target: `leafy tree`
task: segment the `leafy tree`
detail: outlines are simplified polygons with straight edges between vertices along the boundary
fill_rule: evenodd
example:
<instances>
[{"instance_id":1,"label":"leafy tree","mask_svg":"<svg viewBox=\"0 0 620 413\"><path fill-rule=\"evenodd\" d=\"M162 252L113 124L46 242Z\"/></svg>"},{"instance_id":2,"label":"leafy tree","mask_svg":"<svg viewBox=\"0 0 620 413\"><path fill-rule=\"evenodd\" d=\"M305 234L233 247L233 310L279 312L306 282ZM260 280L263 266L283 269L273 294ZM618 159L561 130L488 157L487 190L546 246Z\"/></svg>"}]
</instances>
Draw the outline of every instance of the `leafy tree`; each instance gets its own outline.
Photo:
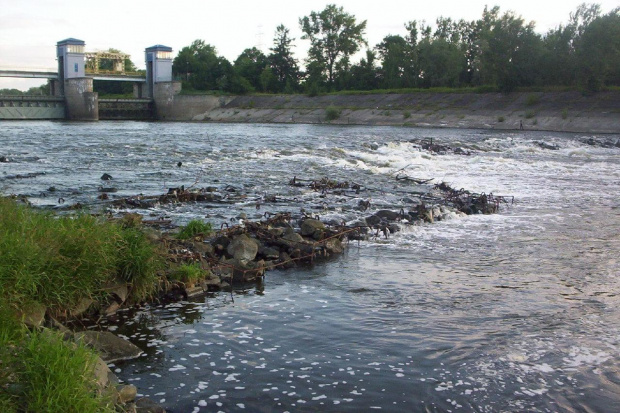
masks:
<instances>
[{"instance_id":1,"label":"leafy tree","mask_svg":"<svg viewBox=\"0 0 620 413\"><path fill-rule=\"evenodd\" d=\"M255 47L244 50L234 62L234 70L236 75L245 78L249 83L252 89L262 90L265 91L262 87L261 82L261 75L264 69L268 64L267 58L264 53Z\"/></svg>"},{"instance_id":2,"label":"leafy tree","mask_svg":"<svg viewBox=\"0 0 620 413\"><path fill-rule=\"evenodd\" d=\"M381 59L382 63L380 71L380 84L382 88L389 89L401 88L408 86L405 78L407 71L413 70L413 62L410 60L412 55L410 45L405 38L399 35L388 35L375 47Z\"/></svg>"},{"instance_id":3,"label":"leafy tree","mask_svg":"<svg viewBox=\"0 0 620 413\"><path fill-rule=\"evenodd\" d=\"M589 90L596 91L607 84L620 85L620 8L616 8L608 14L594 19L583 30L577 44L578 68L580 84L584 86Z\"/></svg>"},{"instance_id":4,"label":"leafy tree","mask_svg":"<svg viewBox=\"0 0 620 413\"><path fill-rule=\"evenodd\" d=\"M293 90L297 88L301 76L297 61L293 56L291 43L296 39L289 37L289 29L283 25L279 25L276 29L274 40L273 39L274 46L270 49L271 53L268 58L271 69L275 76L277 84L277 91L281 92L288 88Z\"/></svg>"},{"instance_id":5,"label":"leafy tree","mask_svg":"<svg viewBox=\"0 0 620 413\"><path fill-rule=\"evenodd\" d=\"M215 47L206 43L202 40L195 40L192 44L181 49L173 61L173 74L181 77L186 88L198 90L228 90L233 85L241 83L236 80L232 65L223 57L217 55L217 51Z\"/></svg>"},{"instance_id":6,"label":"leafy tree","mask_svg":"<svg viewBox=\"0 0 620 413\"><path fill-rule=\"evenodd\" d=\"M350 56L357 52L362 44L367 44L363 36L366 28L366 20L356 25L356 17L345 12L342 7L330 4L321 12L313 12L309 15L298 20L304 34L301 39L309 39L311 44L307 63L314 65L313 70L320 69L326 73L329 86L333 84L338 69L342 70L348 67L347 63Z\"/></svg>"},{"instance_id":7,"label":"leafy tree","mask_svg":"<svg viewBox=\"0 0 620 413\"><path fill-rule=\"evenodd\" d=\"M495 85L505 92L509 92L518 86L527 86L535 84L537 78L538 64L541 48L541 37L534 32L534 22L525 24L524 20L510 11L499 17L499 6L489 10L485 7L482 19L477 22L478 42L478 59L476 68L480 84Z\"/></svg>"},{"instance_id":8,"label":"leafy tree","mask_svg":"<svg viewBox=\"0 0 620 413\"><path fill-rule=\"evenodd\" d=\"M19 96L25 94L22 91L14 88L2 88L4 89L0 89L0 96Z\"/></svg>"},{"instance_id":9,"label":"leafy tree","mask_svg":"<svg viewBox=\"0 0 620 413\"><path fill-rule=\"evenodd\" d=\"M271 92L275 93L282 92L286 84L282 85L279 83L277 78L274 72L271 67L265 66L263 70L260 75L260 80L261 90L265 92Z\"/></svg>"},{"instance_id":10,"label":"leafy tree","mask_svg":"<svg viewBox=\"0 0 620 413\"><path fill-rule=\"evenodd\" d=\"M375 61L376 61L376 54L371 50L366 50L366 58L362 58L359 63L352 66L350 70L351 74L349 87L354 90L371 90L379 88L379 76Z\"/></svg>"},{"instance_id":11,"label":"leafy tree","mask_svg":"<svg viewBox=\"0 0 620 413\"><path fill-rule=\"evenodd\" d=\"M434 39L426 38L420 42L418 50L419 55L420 73L420 84L424 87L457 87L459 84L459 76L465 63L464 57L456 44L449 42L445 37L441 37Z\"/></svg>"}]
</instances>

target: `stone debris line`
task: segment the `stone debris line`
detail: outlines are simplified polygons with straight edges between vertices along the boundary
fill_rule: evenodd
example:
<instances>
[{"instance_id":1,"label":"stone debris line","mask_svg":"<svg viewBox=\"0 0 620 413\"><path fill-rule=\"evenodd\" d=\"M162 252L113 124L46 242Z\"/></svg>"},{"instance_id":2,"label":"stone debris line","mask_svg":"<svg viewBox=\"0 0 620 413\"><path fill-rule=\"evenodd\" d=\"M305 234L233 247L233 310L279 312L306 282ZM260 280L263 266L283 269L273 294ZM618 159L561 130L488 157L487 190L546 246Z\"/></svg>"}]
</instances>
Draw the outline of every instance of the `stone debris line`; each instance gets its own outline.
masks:
<instances>
[{"instance_id":1,"label":"stone debris line","mask_svg":"<svg viewBox=\"0 0 620 413\"><path fill-rule=\"evenodd\" d=\"M341 231L329 237L310 244L311 252L307 254L296 257L290 257L287 259L250 269L222 262L216 259L208 259L212 271L219 273L221 277L231 279L239 278L244 282L250 281L260 277L264 277L265 271L280 268L287 268L298 262L304 262L312 264L317 257L329 257L328 249L324 246L330 241L336 239L342 241L347 234L353 232L359 232L360 227L353 227ZM290 241L294 244L305 245L301 242ZM234 274L232 277L226 276L226 272ZM334 252L333 247L330 251Z\"/></svg>"},{"instance_id":2,"label":"stone debris line","mask_svg":"<svg viewBox=\"0 0 620 413\"><path fill-rule=\"evenodd\" d=\"M375 240L381 237L387 238L401 230L403 226L419 225L471 214L492 214L498 212L500 205L514 202L514 197L472 193L463 189L457 190L444 182L435 185L429 184L433 179L415 179L404 174L405 167L391 175L396 182L407 185L393 188L370 188L345 180L340 181L327 177L319 179L306 179L295 176L288 181L289 185L302 189L306 193L290 194L286 197L264 194L256 197L230 185L201 188L170 188L167 193L156 196L138 196L112 201L113 206L123 208L149 208L159 204L201 202L226 205L235 203L243 209L255 204L258 211L264 203L279 203L287 210L301 207L301 212L267 212L254 214L254 222L243 212L237 217L220 223L218 231L212 235L204 234L191 240L183 241L161 233L161 242L168 251L168 260L173 267L164 281L167 290L180 290L182 298L210 291L226 289L235 284L261 280L267 270L289 268L299 264L313 264L316 259L329 257L344 252L344 243L353 240ZM174 267L184 263L199 263L207 275L204 280L188 286L174 278ZM166 217L140 221L149 226L171 229L171 220ZM373 201L373 194L404 196L394 204L383 206L383 201ZM335 217L322 222L319 214L311 215L304 208L326 211L340 211ZM377 209L370 215L366 215L370 209Z\"/></svg>"},{"instance_id":3,"label":"stone debris line","mask_svg":"<svg viewBox=\"0 0 620 413\"><path fill-rule=\"evenodd\" d=\"M449 153L453 154L471 156L472 152L459 147L454 148L448 145L439 144L433 141L433 138L424 138L411 140L409 142L417 146L421 149L439 155L444 155Z\"/></svg>"},{"instance_id":4,"label":"stone debris line","mask_svg":"<svg viewBox=\"0 0 620 413\"><path fill-rule=\"evenodd\" d=\"M514 204L514 196L507 196L495 195L492 193L487 194L483 193L473 193L462 188L458 190L452 188L447 184L443 182L434 186L445 193L445 202L454 205L458 210L467 214L473 214L477 213L490 214L498 212L501 203L508 204L509 199L511 205Z\"/></svg>"},{"instance_id":5,"label":"stone debris line","mask_svg":"<svg viewBox=\"0 0 620 413\"><path fill-rule=\"evenodd\" d=\"M307 187L314 190L316 192L320 192L324 195L329 193L337 195L354 196L346 194L347 190L353 194L357 194L368 189L354 182L350 184L346 181L341 182L325 177L319 180L300 179L295 176L289 181L289 186L300 187Z\"/></svg>"}]
</instances>

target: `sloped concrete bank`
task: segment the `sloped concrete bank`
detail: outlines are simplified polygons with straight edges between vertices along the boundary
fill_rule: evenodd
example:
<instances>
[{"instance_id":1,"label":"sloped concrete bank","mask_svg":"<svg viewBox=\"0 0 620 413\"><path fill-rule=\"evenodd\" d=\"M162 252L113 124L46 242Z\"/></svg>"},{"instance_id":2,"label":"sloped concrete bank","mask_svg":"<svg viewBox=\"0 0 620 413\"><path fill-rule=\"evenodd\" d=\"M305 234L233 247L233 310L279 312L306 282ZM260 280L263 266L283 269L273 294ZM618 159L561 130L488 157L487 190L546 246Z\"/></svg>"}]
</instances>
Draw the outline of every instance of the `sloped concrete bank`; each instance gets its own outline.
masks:
<instances>
[{"instance_id":1,"label":"sloped concrete bank","mask_svg":"<svg viewBox=\"0 0 620 413\"><path fill-rule=\"evenodd\" d=\"M281 123L375 125L422 127L442 127L511 130L525 129L530 130L599 133L620 133L620 91L601 92L588 95L576 92L521 92L508 94L494 93L424 93L402 94L334 95L311 97L303 95L272 95L225 97L175 95L170 103L170 110L162 120L175 121L196 121L242 123ZM332 117L328 116L328 107Z\"/></svg>"}]
</instances>

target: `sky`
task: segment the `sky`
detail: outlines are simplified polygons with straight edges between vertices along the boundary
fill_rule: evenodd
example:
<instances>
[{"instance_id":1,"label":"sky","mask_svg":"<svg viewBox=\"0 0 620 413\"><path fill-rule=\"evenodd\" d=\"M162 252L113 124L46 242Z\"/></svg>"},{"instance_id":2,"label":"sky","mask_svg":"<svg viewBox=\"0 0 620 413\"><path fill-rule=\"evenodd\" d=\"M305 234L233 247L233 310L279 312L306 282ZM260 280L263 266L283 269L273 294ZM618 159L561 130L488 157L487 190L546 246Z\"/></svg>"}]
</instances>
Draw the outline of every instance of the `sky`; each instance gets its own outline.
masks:
<instances>
[{"instance_id":1,"label":"sky","mask_svg":"<svg viewBox=\"0 0 620 413\"><path fill-rule=\"evenodd\" d=\"M346 12L355 16L358 22L367 21L366 38L370 47L374 47L388 34L405 35L404 23L413 20L424 20L431 25L440 16L469 20L479 19L485 6L499 6L501 12L511 10L528 21L535 21L537 32L542 33L568 22L569 14L584 0L494 0L436 0L426 1L404 0L341 0L337 1L253 0L220 1L206 0L122 0L0 0L0 69L56 70L55 46L58 41L71 37L86 41L86 52L114 48L129 54L138 68L144 68L144 49L156 44L162 44L173 48L173 55L199 38L214 46L219 54L233 62L244 49L257 46L267 53L272 45L276 26L284 24L294 39L296 56L302 61L308 48L308 42L300 39L299 18L324 9L327 4L342 6ZM0 78L0 88L15 88L23 90L41 84L41 80ZM604 14L618 6L618 0L594 1L601 5Z\"/></svg>"}]
</instances>

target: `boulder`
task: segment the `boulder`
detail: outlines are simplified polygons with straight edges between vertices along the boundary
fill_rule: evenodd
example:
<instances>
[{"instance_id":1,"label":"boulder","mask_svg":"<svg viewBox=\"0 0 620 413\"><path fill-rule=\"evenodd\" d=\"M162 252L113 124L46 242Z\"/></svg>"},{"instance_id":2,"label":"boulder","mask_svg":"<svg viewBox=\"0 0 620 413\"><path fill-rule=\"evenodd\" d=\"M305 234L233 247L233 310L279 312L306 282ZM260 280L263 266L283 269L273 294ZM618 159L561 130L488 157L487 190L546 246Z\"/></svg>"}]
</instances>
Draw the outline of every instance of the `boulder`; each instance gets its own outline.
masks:
<instances>
[{"instance_id":1,"label":"boulder","mask_svg":"<svg viewBox=\"0 0 620 413\"><path fill-rule=\"evenodd\" d=\"M126 282L122 281L117 281L115 282L111 282L106 284L103 288L110 293L116 296L117 300L121 303L125 302L128 296L129 292Z\"/></svg>"},{"instance_id":2,"label":"boulder","mask_svg":"<svg viewBox=\"0 0 620 413\"><path fill-rule=\"evenodd\" d=\"M318 233L320 239L320 236L326 229L324 224L319 220L309 218L304 220L301 224L301 236L308 236L316 238L316 234Z\"/></svg>"},{"instance_id":3,"label":"boulder","mask_svg":"<svg viewBox=\"0 0 620 413\"><path fill-rule=\"evenodd\" d=\"M136 386L132 385L127 385L123 386L118 390L119 400L122 403L126 403L130 402L134 400L137 394L137 390Z\"/></svg>"},{"instance_id":4,"label":"boulder","mask_svg":"<svg viewBox=\"0 0 620 413\"><path fill-rule=\"evenodd\" d=\"M37 303L33 303L24 309L20 309L18 313L18 317L23 321L23 323L30 327L37 327L41 326L45 318L46 311L46 307L44 305Z\"/></svg>"},{"instance_id":5,"label":"boulder","mask_svg":"<svg viewBox=\"0 0 620 413\"><path fill-rule=\"evenodd\" d=\"M192 245L194 251L199 253L200 254L204 257L214 257L214 248L210 243L202 242L197 242Z\"/></svg>"},{"instance_id":6,"label":"boulder","mask_svg":"<svg viewBox=\"0 0 620 413\"><path fill-rule=\"evenodd\" d=\"M281 240L288 241L286 244L288 245L305 242L304 238L293 230L291 229L287 229Z\"/></svg>"},{"instance_id":7,"label":"boulder","mask_svg":"<svg viewBox=\"0 0 620 413\"><path fill-rule=\"evenodd\" d=\"M279 251L278 249L261 245L258 251L258 255L259 255L267 259L277 259L279 256Z\"/></svg>"},{"instance_id":8,"label":"boulder","mask_svg":"<svg viewBox=\"0 0 620 413\"><path fill-rule=\"evenodd\" d=\"M231 241L227 236L218 236L212 243L217 250L220 251L226 250L229 245Z\"/></svg>"},{"instance_id":9,"label":"boulder","mask_svg":"<svg viewBox=\"0 0 620 413\"><path fill-rule=\"evenodd\" d=\"M139 356L142 354L142 350L133 344L109 332L89 331L85 331L75 333L75 339L82 340L87 345L93 348L99 352L104 362L109 363L121 360L131 359Z\"/></svg>"},{"instance_id":10,"label":"boulder","mask_svg":"<svg viewBox=\"0 0 620 413\"><path fill-rule=\"evenodd\" d=\"M185 288L185 292L188 298L192 298L200 295L204 293L205 291L202 286L201 284L200 286L186 287Z\"/></svg>"},{"instance_id":11,"label":"boulder","mask_svg":"<svg viewBox=\"0 0 620 413\"><path fill-rule=\"evenodd\" d=\"M398 212L393 211L389 210L380 210L373 214L381 219L384 219L388 221L395 221L401 218L401 214Z\"/></svg>"},{"instance_id":12,"label":"boulder","mask_svg":"<svg viewBox=\"0 0 620 413\"><path fill-rule=\"evenodd\" d=\"M237 282L244 282L253 280L264 275L265 267L264 261L262 260L256 262L252 261L244 261L234 258L220 261L230 267L223 268L221 273L223 278L229 279L232 275L233 280Z\"/></svg>"},{"instance_id":13,"label":"boulder","mask_svg":"<svg viewBox=\"0 0 620 413\"><path fill-rule=\"evenodd\" d=\"M227 248L227 252L236 259L242 262L248 262L254 260L258 252L259 246L257 241L249 237L245 234L242 234L235 237L230 243Z\"/></svg>"},{"instance_id":14,"label":"boulder","mask_svg":"<svg viewBox=\"0 0 620 413\"><path fill-rule=\"evenodd\" d=\"M113 301L104 311L105 315L107 316L115 314L120 308L122 306L117 301Z\"/></svg>"},{"instance_id":15,"label":"boulder","mask_svg":"<svg viewBox=\"0 0 620 413\"><path fill-rule=\"evenodd\" d=\"M70 311L70 315L74 317L76 317L86 312L88 309L94 302L92 299L88 298L82 298L78 303L75 308L74 308Z\"/></svg>"},{"instance_id":16,"label":"boulder","mask_svg":"<svg viewBox=\"0 0 620 413\"><path fill-rule=\"evenodd\" d=\"M277 228L270 228L268 231L270 234L276 237L281 237L283 236L285 232L284 228L280 227L275 227Z\"/></svg>"},{"instance_id":17,"label":"boulder","mask_svg":"<svg viewBox=\"0 0 620 413\"><path fill-rule=\"evenodd\" d=\"M325 247L328 253L333 254L339 254L343 252L344 250L342 243L339 238L332 238L325 242Z\"/></svg>"},{"instance_id":18,"label":"boulder","mask_svg":"<svg viewBox=\"0 0 620 413\"><path fill-rule=\"evenodd\" d=\"M149 398L144 397L139 399L135 402L136 412L139 413L166 413L165 409L159 405Z\"/></svg>"},{"instance_id":19,"label":"boulder","mask_svg":"<svg viewBox=\"0 0 620 413\"><path fill-rule=\"evenodd\" d=\"M374 215L367 217L365 220L368 226L375 226L381 223L381 219L380 217L376 215Z\"/></svg>"},{"instance_id":20,"label":"boulder","mask_svg":"<svg viewBox=\"0 0 620 413\"><path fill-rule=\"evenodd\" d=\"M104 392L110 382L110 375L111 371L104 360L99 357L96 358L94 369L94 373L98 391L100 394Z\"/></svg>"}]
</instances>

